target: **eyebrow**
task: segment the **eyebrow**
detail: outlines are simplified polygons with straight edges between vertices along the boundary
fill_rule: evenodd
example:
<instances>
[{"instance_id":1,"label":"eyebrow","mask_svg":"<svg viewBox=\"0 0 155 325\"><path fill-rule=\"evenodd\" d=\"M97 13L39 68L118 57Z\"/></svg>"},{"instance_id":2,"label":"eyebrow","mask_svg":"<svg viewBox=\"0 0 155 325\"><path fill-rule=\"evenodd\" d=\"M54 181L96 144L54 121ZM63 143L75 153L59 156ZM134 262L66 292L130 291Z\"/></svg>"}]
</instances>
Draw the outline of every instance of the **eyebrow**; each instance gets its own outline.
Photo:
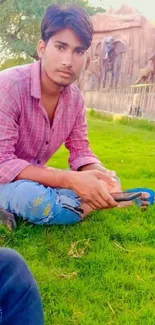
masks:
<instances>
[{"instance_id":1,"label":"eyebrow","mask_svg":"<svg viewBox=\"0 0 155 325\"><path fill-rule=\"evenodd\" d=\"M68 43L60 41L56 40L58 41L53 42L56 43L58 43L66 47L69 46ZM86 47L82 46L79 46L74 49L76 50L81 50L86 51Z\"/></svg>"}]
</instances>

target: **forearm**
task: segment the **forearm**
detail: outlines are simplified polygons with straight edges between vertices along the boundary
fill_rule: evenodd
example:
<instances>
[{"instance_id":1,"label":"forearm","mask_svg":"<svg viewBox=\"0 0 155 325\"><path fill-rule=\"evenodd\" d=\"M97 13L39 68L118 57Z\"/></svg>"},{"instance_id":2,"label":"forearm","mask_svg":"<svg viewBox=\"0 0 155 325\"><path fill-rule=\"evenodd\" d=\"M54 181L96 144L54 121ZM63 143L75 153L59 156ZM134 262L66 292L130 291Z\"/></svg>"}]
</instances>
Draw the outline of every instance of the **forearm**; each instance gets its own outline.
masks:
<instances>
[{"instance_id":1,"label":"forearm","mask_svg":"<svg viewBox=\"0 0 155 325\"><path fill-rule=\"evenodd\" d=\"M82 171L91 170L95 169L100 171L104 173L106 173L110 176L116 178L118 181L118 178L115 171L110 170L104 167L102 164L98 163L91 163L93 164L88 164L84 166L82 166L77 170Z\"/></svg>"},{"instance_id":2,"label":"forearm","mask_svg":"<svg viewBox=\"0 0 155 325\"><path fill-rule=\"evenodd\" d=\"M62 171L55 169L47 169L43 167L28 166L22 170L18 175L15 180L25 179L40 183L40 184L51 187L61 188L65 188L69 189L73 186L71 184L72 182L73 174L77 172L71 171Z\"/></svg>"}]
</instances>

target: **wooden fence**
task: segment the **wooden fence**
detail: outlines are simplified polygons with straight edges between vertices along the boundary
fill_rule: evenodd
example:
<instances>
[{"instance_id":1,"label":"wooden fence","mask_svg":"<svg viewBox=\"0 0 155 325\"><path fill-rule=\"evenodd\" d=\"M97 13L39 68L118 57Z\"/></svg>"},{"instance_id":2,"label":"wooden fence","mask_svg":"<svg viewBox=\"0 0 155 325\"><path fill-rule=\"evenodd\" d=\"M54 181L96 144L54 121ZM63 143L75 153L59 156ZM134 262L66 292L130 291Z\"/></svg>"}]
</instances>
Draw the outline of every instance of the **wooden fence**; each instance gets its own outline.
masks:
<instances>
[{"instance_id":1,"label":"wooden fence","mask_svg":"<svg viewBox=\"0 0 155 325\"><path fill-rule=\"evenodd\" d=\"M93 108L104 112L117 114L121 114L129 116L134 116L148 119L155 120L155 84L146 84L144 85L139 85L126 87L114 88L106 88L102 90L92 91L85 91L83 92L85 100L86 106L89 108Z\"/></svg>"}]
</instances>

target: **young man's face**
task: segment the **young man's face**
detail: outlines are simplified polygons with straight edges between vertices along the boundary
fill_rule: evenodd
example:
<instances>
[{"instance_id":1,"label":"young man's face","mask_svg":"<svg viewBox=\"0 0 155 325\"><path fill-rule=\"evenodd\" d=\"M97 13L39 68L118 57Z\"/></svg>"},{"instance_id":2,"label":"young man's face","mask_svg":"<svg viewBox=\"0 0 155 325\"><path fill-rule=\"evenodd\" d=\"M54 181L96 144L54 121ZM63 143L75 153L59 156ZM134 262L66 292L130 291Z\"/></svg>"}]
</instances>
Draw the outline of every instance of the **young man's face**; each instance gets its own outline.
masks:
<instances>
[{"instance_id":1,"label":"young man's face","mask_svg":"<svg viewBox=\"0 0 155 325\"><path fill-rule=\"evenodd\" d=\"M50 80L59 86L66 86L74 82L79 76L84 65L86 61L86 50L74 32L70 29L65 29L58 32L49 39L48 43L43 42L45 41L40 40L38 44L38 54L42 61L42 70Z\"/></svg>"}]
</instances>

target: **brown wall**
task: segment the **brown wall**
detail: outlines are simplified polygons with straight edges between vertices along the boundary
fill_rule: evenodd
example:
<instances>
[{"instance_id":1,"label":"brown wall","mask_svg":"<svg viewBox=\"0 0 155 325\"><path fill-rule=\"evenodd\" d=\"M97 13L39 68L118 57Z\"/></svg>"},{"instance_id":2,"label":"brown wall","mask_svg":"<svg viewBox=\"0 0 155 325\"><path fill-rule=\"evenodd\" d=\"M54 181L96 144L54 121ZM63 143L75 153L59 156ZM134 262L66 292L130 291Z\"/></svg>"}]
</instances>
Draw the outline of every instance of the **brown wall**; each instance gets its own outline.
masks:
<instances>
[{"instance_id":1,"label":"brown wall","mask_svg":"<svg viewBox=\"0 0 155 325\"><path fill-rule=\"evenodd\" d=\"M105 36L112 36L117 39L120 39L125 42L126 46L126 53L123 53L122 58L122 62L121 69L119 77L118 86L125 86L129 85L134 84L139 75L140 69L145 67L147 65L149 57L155 52L155 28L145 17L138 15L117 15L99 14L92 17L92 21L94 26L94 36L92 45L90 51L91 55L91 59L93 59L93 54L96 44L100 42Z\"/></svg>"}]
</instances>

